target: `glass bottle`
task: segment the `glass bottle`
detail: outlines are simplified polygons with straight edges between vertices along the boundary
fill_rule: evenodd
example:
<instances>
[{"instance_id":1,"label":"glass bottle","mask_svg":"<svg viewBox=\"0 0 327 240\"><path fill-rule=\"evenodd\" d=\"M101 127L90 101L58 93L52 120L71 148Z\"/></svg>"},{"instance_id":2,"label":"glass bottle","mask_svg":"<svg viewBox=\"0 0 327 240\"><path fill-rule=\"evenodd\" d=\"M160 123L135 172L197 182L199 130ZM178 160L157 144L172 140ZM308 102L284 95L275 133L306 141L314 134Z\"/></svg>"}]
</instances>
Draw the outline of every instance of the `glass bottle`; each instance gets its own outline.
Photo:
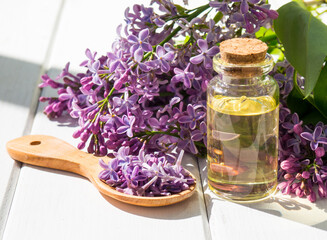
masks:
<instances>
[{"instance_id":1,"label":"glass bottle","mask_svg":"<svg viewBox=\"0 0 327 240\"><path fill-rule=\"evenodd\" d=\"M265 52L257 58L251 51L252 48L247 45L248 53L240 45L234 49L230 59L222 57L224 53L222 47L220 53L213 58L213 68L219 74L210 81L207 91L207 158L208 182L210 189L220 197L226 199L239 202L256 200L266 198L275 191L277 185L278 143L279 101L279 87L275 80L267 74L273 69L273 58ZM255 40L252 44L258 44ZM244 54L250 56L244 58ZM238 55L239 50L242 54Z\"/></svg>"}]
</instances>

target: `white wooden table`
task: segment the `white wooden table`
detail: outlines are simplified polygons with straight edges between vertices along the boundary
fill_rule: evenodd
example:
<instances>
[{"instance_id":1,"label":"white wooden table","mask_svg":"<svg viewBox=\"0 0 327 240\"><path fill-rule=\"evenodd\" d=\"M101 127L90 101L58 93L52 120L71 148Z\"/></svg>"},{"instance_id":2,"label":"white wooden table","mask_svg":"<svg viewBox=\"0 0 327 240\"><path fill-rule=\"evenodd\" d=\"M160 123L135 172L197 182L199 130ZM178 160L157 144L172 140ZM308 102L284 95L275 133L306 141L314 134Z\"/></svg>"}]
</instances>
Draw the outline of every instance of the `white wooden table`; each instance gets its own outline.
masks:
<instances>
[{"instance_id":1,"label":"white wooden table","mask_svg":"<svg viewBox=\"0 0 327 240\"><path fill-rule=\"evenodd\" d=\"M67 122L65 117L55 120L49 120L42 112L45 104L38 104L38 98L40 94L47 96L54 93L46 90L41 93L37 86L41 75L47 73L53 77L63 68L66 62L70 61L73 70L78 71L78 65L83 60L86 47L105 55L114 39L116 26L123 21L123 13L126 7L136 2L131 0L118 1L100 0L48 0L10 1L0 0L0 164L0 238L7 240L26 239L130 239L265 239L327 239L327 200L311 204L307 200L278 194L263 202L243 205L219 200L208 190L206 182L205 161L197 161L190 156L185 157L184 164L198 179L197 193L188 200L171 206L156 208L146 208L127 205L112 199L103 197L87 180L74 174L25 165L20 165L11 159L5 149L6 142L14 138L28 134L47 134L63 139L74 145L78 143L70 136L77 127L74 121ZM150 1L138 1L147 5ZM190 0L191 4L195 6L195 1Z\"/></svg>"}]
</instances>

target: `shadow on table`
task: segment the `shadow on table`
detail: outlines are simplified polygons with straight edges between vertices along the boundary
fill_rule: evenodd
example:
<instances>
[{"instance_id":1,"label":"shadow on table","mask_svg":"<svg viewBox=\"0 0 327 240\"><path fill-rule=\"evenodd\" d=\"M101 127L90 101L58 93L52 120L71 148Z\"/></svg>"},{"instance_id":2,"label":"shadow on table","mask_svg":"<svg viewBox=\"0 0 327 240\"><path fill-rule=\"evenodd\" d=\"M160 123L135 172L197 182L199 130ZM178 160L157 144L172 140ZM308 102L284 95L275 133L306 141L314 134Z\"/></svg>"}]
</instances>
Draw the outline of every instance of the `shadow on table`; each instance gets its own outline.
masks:
<instances>
[{"instance_id":1,"label":"shadow on table","mask_svg":"<svg viewBox=\"0 0 327 240\"><path fill-rule=\"evenodd\" d=\"M235 207L241 210L243 207L261 211L272 215L308 225L327 231L327 203L326 199L317 199L317 202L313 204L308 201L309 200L297 198L295 195L291 196L285 196L278 194L262 201L250 203L227 203L230 204L236 204ZM205 180L203 186L207 208L208 219L210 219L213 209L214 203L216 202L220 205L218 202L226 201L221 199L220 199L209 190L206 179ZM206 167L202 167L204 168L200 169L202 176L207 176Z\"/></svg>"},{"instance_id":2,"label":"shadow on table","mask_svg":"<svg viewBox=\"0 0 327 240\"><path fill-rule=\"evenodd\" d=\"M66 111L61 117L57 118L49 118L50 121L56 122L58 127L74 127L74 128L79 126L78 121L79 120L72 118ZM43 111L43 109L39 109L39 111Z\"/></svg>"},{"instance_id":3,"label":"shadow on table","mask_svg":"<svg viewBox=\"0 0 327 240\"><path fill-rule=\"evenodd\" d=\"M34 105L32 103L37 100L40 93L41 89L38 89L37 85L40 80L41 64L33 63L17 59L6 57L0 55L0 103L4 102L16 105L27 108L33 107L33 108L37 107L37 111L42 112L47 103L43 103ZM58 122L58 126L73 127L78 126L76 119L72 119L68 114L63 114L63 116L59 118L52 118L49 120ZM43 89L44 93L43 96L57 96L57 90L47 87ZM56 68L51 68L47 73L51 78L55 79L58 74L60 74L61 70ZM35 109L31 109L31 112L35 111Z\"/></svg>"},{"instance_id":4,"label":"shadow on table","mask_svg":"<svg viewBox=\"0 0 327 240\"><path fill-rule=\"evenodd\" d=\"M32 63L17 59L7 57L3 56L0 56L0 101L6 102L24 107L30 107L31 102L33 97L33 93L36 87L36 84L38 80L41 68L39 64Z\"/></svg>"},{"instance_id":5,"label":"shadow on table","mask_svg":"<svg viewBox=\"0 0 327 240\"><path fill-rule=\"evenodd\" d=\"M183 201L172 205L160 207L146 207L136 206L120 202L105 195L101 194L104 199L106 200L112 205L121 210L132 214L149 218L160 219L174 220L179 219L185 219L201 215L200 208L195 208L194 205L200 205L199 200L198 192L195 192L190 198Z\"/></svg>"}]
</instances>

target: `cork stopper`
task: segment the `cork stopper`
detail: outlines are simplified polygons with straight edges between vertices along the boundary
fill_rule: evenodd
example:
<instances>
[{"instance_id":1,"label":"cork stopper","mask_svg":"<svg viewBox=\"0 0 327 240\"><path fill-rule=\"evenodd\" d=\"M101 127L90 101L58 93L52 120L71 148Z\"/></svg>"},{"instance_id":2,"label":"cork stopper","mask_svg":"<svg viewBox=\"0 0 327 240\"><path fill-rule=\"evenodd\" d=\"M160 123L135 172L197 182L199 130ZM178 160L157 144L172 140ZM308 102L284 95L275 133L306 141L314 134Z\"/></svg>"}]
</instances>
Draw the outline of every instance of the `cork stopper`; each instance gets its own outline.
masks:
<instances>
[{"instance_id":1,"label":"cork stopper","mask_svg":"<svg viewBox=\"0 0 327 240\"><path fill-rule=\"evenodd\" d=\"M260 40L251 38L235 38L224 41L220 43L220 52L222 60L227 63L234 64L252 64L264 61L268 48L266 44Z\"/></svg>"}]
</instances>

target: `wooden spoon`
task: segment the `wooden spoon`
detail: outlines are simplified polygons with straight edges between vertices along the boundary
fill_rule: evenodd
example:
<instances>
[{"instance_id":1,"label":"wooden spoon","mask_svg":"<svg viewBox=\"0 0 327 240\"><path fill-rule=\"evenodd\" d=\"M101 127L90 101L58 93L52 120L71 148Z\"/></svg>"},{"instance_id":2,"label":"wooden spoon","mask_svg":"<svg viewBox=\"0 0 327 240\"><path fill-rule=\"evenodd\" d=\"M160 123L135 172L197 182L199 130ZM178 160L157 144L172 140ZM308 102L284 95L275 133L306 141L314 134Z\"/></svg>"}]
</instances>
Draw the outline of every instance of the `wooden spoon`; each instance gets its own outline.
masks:
<instances>
[{"instance_id":1,"label":"wooden spoon","mask_svg":"<svg viewBox=\"0 0 327 240\"><path fill-rule=\"evenodd\" d=\"M103 194L111 197L117 200L127 203L140 206L152 207L163 206L173 204L189 198L195 191L195 184L190 187L190 189L170 196L156 197L146 197L129 195L117 191L99 179L98 175L102 169L98 162L99 158L79 150L67 143L54 137L41 135L28 135L12 140L7 143L7 150L11 157L16 160L25 163L38 166L62 170L75 173L83 176L89 179L98 190ZM191 176L195 179L193 175Z\"/></svg>"}]
</instances>

